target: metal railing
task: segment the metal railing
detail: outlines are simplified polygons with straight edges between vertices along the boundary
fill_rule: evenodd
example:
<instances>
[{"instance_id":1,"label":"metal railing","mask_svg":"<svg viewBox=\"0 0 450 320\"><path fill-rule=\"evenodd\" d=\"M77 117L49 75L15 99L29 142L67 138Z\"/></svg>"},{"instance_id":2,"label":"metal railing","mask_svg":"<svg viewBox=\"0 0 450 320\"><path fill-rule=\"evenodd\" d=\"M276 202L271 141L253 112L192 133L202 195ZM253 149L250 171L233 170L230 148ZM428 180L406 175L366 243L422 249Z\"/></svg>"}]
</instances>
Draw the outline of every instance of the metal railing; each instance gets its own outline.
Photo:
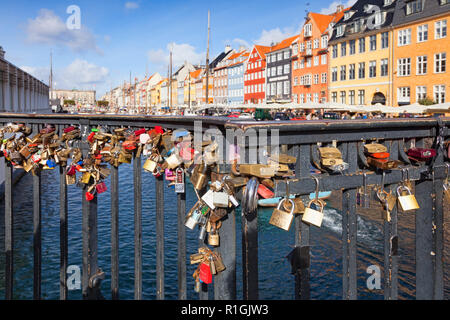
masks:
<instances>
[{"instance_id":1,"label":"metal railing","mask_svg":"<svg viewBox=\"0 0 450 320\"><path fill-rule=\"evenodd\" d=\"M368 172L361 149L364 141L380 141L387 147L393 160L400 160L405 163L410 179L415 182L415 193L421 208L415 212L416 232L415 236L416 252L416 299L443 299L444 291L443 263L444 233L443 185L448 175L443 145L448 136L449 118L380 120L320 121L296 122L267 122L237 121L221 118L146 116L78 115L51 115L1 114L0 125L12 122L28 124L36 133L47 123L55 125L60 135L66 126L79 125L82 133L96 126L143 128L149 129L157 125L169 129L183 128L194 132L194 121L202 121L202 131L210 129L220 130L226 138L226 130L241 130L246 133L252 130L258 134L278 130L281 151L296 157L295 172L296 179L289 181L290 194L306 196L316 191L316 182L311 177L311 164L314 160L317 143L327 146L335 141L349 167L348 171L335 175L323 173L318 175L320 191L343 190L342 205L343 299L357 299L357 218L356 205L357 189L364 185L363 172ZM102 297L100 286L92 285L98 273L97 228L97 198L89 202L83 197L82 208L82 240L83 244L82 293L84 299L97 299ZM236 291L236 213L232 209L220 228L221 245L217 248L227 269L216 276L214 282L214 299L238 299ZM247 212L244 206L242 218L242 267L243 299L258 299L258 211ZM133 157L134 215L134 299L142 299L142 198L141 159ZM6 257L5 288L5 299L13 299L13 254L14 253L13 218L12 166L6 162L5 167L5 253ZM295 299L310 299L310 226L302 222L302 216L296 216L294 225L295 233L294 245L300 248L302 263L295 276ZM391 214L391 222L384 221L384 299L398 299L398 256L392 252L391 238L397 236L398 211L396 205ZM111 165L111 293L113 299L119 299L119 260L118 215L119 209L118 169ZM60 223L60 299L67 299L68 233L68 206L64 167L60 167L59 203ZM164 299L164 183L163 178L156 178L156 299ZM33 285L34 299L41 299L41 178L39 173L33 176L33 232L34 272ZM178 299L187 299L186 274L186 237L185 232L186 194L177 194ZM380 185L384 176L385 187L394 190L404 180L403 167L384 172L374 171L367 175L367 185ZM431 163L411 164L404 150L412 141L418 148L431 142L438 153ZM286 180L275 180L275 196L285 196ZM245 160L250 161L252 151L259 151L250 143L251 137L246 137L243 147L248 150ZM228 154L230 145L237 143L225 138L222 145L224 154ZM198 298L208 299L208 288L204 284ZM216 173L226 173L230 166L217 166Z\"/></svg>"}]
</instances>

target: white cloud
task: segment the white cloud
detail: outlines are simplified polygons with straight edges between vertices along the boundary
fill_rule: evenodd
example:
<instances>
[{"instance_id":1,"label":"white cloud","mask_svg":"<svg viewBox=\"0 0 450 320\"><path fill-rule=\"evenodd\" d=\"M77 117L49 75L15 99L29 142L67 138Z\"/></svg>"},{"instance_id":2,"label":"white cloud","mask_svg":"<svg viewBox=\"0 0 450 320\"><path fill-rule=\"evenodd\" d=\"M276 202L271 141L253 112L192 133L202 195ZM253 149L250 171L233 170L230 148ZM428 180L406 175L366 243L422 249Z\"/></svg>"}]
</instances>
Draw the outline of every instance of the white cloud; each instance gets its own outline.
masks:
<instances>
[{"instance_id":1,"label":"white cloud","mask_svg":"<svg viewBox=\"0 0 450 320\"><path fill-rule=\"evenodd\" d=\"M167 67L169 63L169 57L170 51L172 48L173 56L173 70L180 66L186 61L190 62L192 64L197 64L204 63L205 55L204 53L197 53L196 48L189 44L183 43L185 44L169 43L165 49L151 50L148 53L148 59L154 66L157 70L162 72L167 71Z\"/></svg>"},{"instance_id":2,"label":"white cloud","mask_svg":"<svg viewBox=\"0 0 450 320\"><path fill-rule=\"evenodd\" d=\"M272 44L273 43L277 43L285 39L293 36L299 33L300 31L300 27L296 28L298 29L292 28L285 28L283 29L277 28L269 30L263 30L259 39L255 40L254 41L255 44L268 46Z\"/></svg>"},{"instance_id":3,"label":"white cloud","mask_svg":"<svg viewBox=\"0 0 450 320\"><path fill-rule=\"evenodd\" d=\"M81 28L72 30L68 29L66 25L59 16L55 15L53 11L46 9L41 9L38 16L34 19L29 19L26 27L27 37L27 41L30 43L54 45L66 46L76 52L92 50L102 55L102 51L98 47L94 36L85 26L81 25Z\"/></svg>"},{"instance_id":4,"label":"white cloud","mask_svg":"<svg viewBox=\"0 0 450 320\"><path fill-rule=\"evenodd\" d=\"M320 13L323 14L328 14L335 13L338 5L339 5L343 4L345 8L347 8L353 6L356 2L358 0L347 0L347 2L345 2L340 0L338 1L333 1L328 7L324 8L321 9Z\"/></svg>"},{"instance_id":5,"label":"white cloud","mask_svg":"<svg viewBox=\"0 0 450 320\"><path fill-rule=\"evenodd\" d=\"M249 44L246 40L238 38L234 38L232 42L237 44L239 46L243 46L247 48L251 48L252 47L251 44Z\"/></svg>"},{"instance_id":6,"label":"white cloud","mask_svg":"<svg viewBox=\"0 0 450 320\"><path fill-rule=\"evenodd\" d=\"M135 2L126 2L125 4L125 8L128 9L137 9L139 8L139 4Z\"/></svg>"},{"instance_id":7,"label":"white cloud","mask_svg":"<svg viewBox=\"0 0 450 320\"><path fill-rule=\"evenodd\" d=\"M62 69L56 69L53 71L54 81L54 86L59 89L91 89L94 87L104 86L105 85L109 75L109 71L107 68L98 66L87 61L86 60L76 59L68 66ZM48 84L49 74L49 67L41 67L23 66L20 68Z\"/></svg>"}]
</instances>

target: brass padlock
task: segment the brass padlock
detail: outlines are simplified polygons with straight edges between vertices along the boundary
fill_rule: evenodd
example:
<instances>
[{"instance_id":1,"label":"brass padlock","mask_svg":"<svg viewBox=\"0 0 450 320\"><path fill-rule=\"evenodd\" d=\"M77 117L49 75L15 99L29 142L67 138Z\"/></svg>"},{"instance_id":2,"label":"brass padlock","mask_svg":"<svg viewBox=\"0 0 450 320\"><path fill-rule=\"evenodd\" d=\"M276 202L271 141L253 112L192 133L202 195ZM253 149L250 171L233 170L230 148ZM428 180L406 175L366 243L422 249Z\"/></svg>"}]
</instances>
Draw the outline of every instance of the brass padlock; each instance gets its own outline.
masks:
<instances>
[{"instance_id":1,"label":"brass padlock","mask_svg":"<svg viewBox=\"0 0 450 320\"><path fill-rule=\"evenodd\" d=\"M324 212L324 203L320 200L313 200L307 205L309 206L305 209L305 213L303 214L302 221L311 225L312 225L316 226L320 228L321 227L324 215L323 210ZM319 210L315 210L310 207L313 203L317 206L318 205L319 206Z\"/></svg>"},{"instance_id":2,"label":"brass padlock","mask_svg":"<svg viewBox=\"0 0 450 320\"><path fill-rule=\"evenodd\" d=\"M201 190L206 186L207 180L207 172L208 166L205 164L200 164L202 165L197 165L193 172L191 176L191 181L193 185L196 190Z\"/></svg>"},{"instance_id":3,"label":"brass padlock","mask_svg":"<svg viewBox=\"0 0 450 320\"><path fill-rule=\"evenodd\" d=\"M215 229L216 228L213 228L212 232L209 233L208 238L208 244L212 246L219 246L220 242L220 238L219 235Z\"/></svg>"},{"instance_id":4,"label":"brass padlock","mask_svg":"<svg viewBox=\"0 0 450 320\"><path fill-rule=\"evenodd\" d=\"M153 173L155 171L157 164L156 162L149 157L145 162L143 166L143 169L149 172Z\"/></svg>"},{"instance_id":5,"label":"brass padlock","mask_svg":"<svg viewBox=\"0 0 450 320\"><path fill-rule=\"evenodd\" d=\"M411 192L411 191L408 187L404 186L399 186L397 189L398 200L403 211L408 211L415 210L420 208L415 197ZM401 190L405 191L409 194L405 195L402 195Z\"/></svg>"},{"instance_id":6,"label":"brass padlock","mask_svg":"<svg viewBox=\"0 0 450 320\"><path fill-rule=\"evenodd\" d=\"M131 154L122 151L119 153L118 162L120 163L124 163L131 164L132 156Z\"/></svg>"},{"instance_id":7,"label":"brass padlock","mask_svg":"<svg viewBox=\"0 0 450 320\"><path fill-rule=\"evenodd\" d=\"M66 184L67 185L72 185L76 184L76 175L67 175L65 176Z\"/></svg>"},{"instance_id":8,"label":"brass padlock","mask_svg":"<svg viewBox=\"0 0 450 320\"><path fill-rule=\"evenodd\" d=\"M368 154L382 153L386 153L388 149L387 148L387 147L381 144L375 143L371 143L373 144L365 144L364 147L364 151Z\"/></svg>"},{"instance_id":9,"label":"brass padlock","mask_svg":"<svg viewBox=\"0 0 450 320\"><path fill-rule=\"evenodd\" d=\"M303 202L301 198L299 197L293 199L294 205L295 203L294 210L293 214L303 214L305 210L305 207ZM291 211L292 207L291 208L291 203L287 201L285 201L283 207L286 211Z\"/></svg>"},{"instance_id":10,"label":"brass padlock","mask_svg":"<svg viewBox=\"0 0 450 320\"><path fill-rule=\"evenodd\" d=\"M84 184L89 184L89 183L91 179L91 173L89 172L84 172L81 178L81 182Z\"/></svg>"},{"instance_id":11,"label":"brass padlock","mask_svg":"<svg viewBox=\"0 0 450 320\"><path fill-rule=\"evenodd\" d=\"M239 167L239 171L241 175L248 175L253 176L264 179L265 178L271 178L275 176L276 170L279 168L276 166L257 164L241 164Z\"/></svg>"},{"instance_id":12,"label":"brass padlock","mask_svg":"<svg viewBox=\"0 0 450 320\"><path fill-rule=\"evenodd\" d=\"M214 263L215 263L216 271L219 273L225 270L226 268L221 257L219 253L214 252L213 254L212 252Z\"/></svg>"},{"instance_id":13,"label":"brass padlock","mask_svg":"<svg viewBox=\"0 0 450 320\"><path fill-rule=\"evenodd\" d=\"M273 225L286 231L289 231L290 228L294 217L294 213L295 203L290 198L289 200L284 198L281 201L273 212L270 220L269 223ZM291 210L292 211L288 212L281 210L283 203L288 200L290 202L291 206Z\"/></svg>"}]
</instances>

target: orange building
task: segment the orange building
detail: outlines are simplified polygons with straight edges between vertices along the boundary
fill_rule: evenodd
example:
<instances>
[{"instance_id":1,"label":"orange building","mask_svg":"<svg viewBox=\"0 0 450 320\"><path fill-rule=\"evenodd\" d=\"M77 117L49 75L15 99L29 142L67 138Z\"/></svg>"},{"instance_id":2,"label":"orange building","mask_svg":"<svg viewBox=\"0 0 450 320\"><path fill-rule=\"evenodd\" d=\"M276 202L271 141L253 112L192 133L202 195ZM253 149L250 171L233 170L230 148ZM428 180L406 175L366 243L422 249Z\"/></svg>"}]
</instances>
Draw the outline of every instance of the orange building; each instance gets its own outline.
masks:
<instances>
[{"instance_id":1,"label":"orange building","mask_svg":"<svg viewBox=\"0 0 450 320\"><path fill-rule=\"evenodd\" d=\"M343 17L344 13L347 9L340 5L334 14L327 15L309 12L304 24L302 34L292 43L292 99L294 103L303 103L307 102L322 103L327 102L329 77L328 72L328 42L333 25Z\"/></svg>"},{"instance_id":2,"label":"orange building","mask_svg":"<svg viewBox=\"0 0 450 320\"><path fill-rule=\"evenodd\" d=\"M394 48L393 52L394 76L393 81L394 85L393 96L394 106L399 106L417 103L427 98L437 103L450 102L450 71L447 63L450 52L450 41L446 26L450 23L450 1L444 0L424 1L426 2L398 0L397 7L393 23L394 29Z\"/></svg>"}]
</instances>

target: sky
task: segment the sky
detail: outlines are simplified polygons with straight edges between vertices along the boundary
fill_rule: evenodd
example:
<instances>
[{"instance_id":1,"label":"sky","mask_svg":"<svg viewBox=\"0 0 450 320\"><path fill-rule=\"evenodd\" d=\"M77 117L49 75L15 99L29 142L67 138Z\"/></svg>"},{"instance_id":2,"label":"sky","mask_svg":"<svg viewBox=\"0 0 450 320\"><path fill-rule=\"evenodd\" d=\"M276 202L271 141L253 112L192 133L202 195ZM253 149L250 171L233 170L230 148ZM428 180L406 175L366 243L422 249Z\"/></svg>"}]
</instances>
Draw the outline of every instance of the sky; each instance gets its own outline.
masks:
<instances>
[{"instance_id":1,"label":"sky","mask_svg":"<svg viewBox=\"0 0 450 320\"><path fill-rule=\"evenodd\" d=\"M167 0L163 1L145 0L130 1L116 0L47 0L33 1L18 0L12 1L0 0L0 44L6 52L7 60L48 84L51 52L53 57L54 87L60 89L79 89L96 90L98 99L107 91L130 79L130 72L133 81L158 72L164 77L167 73L170 47L173 51L174 69L185 61L195 64L204 63L206 58L208 9L211 13L210 60L222 52L227 44L238 50L241 45L250 48L254 44L268 45L299 33L307 12L332 13L338 4L351 5L356 0L338 0L334 1L320 0L230 0L226 1L184 0ZM75 19L77 11L79 7L79 19Z\"/></svg>"}]
</instances>

